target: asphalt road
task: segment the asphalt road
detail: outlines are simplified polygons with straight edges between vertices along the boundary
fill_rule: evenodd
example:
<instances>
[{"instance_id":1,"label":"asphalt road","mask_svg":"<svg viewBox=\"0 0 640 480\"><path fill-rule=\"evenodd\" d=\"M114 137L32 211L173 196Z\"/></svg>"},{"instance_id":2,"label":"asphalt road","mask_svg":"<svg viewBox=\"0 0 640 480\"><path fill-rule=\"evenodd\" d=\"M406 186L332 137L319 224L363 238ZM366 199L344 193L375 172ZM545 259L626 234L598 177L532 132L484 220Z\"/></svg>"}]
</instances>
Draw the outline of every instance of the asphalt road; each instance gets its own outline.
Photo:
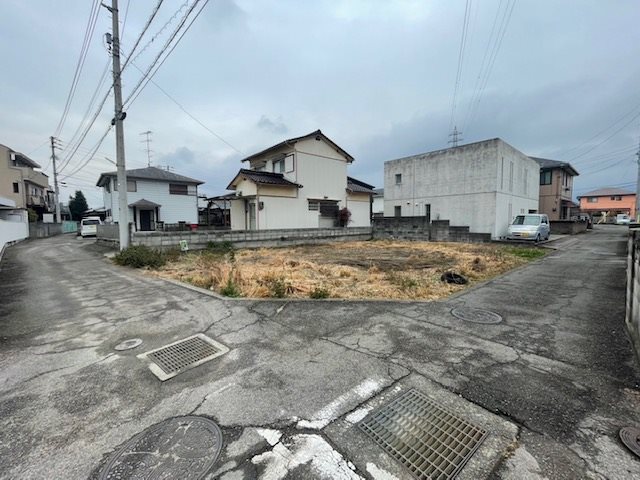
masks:
<instances>
[{"instance_id":1,"label":"asphalt road","mask_svg":"<svg viewBox=\"0 0 640 480\"><path fill-rule=\"evenodd\" d=\"M167 418L189 414L211 417L221 426L224 444L221 456L206 478L238 479L245 478L332 478L408 479L413 477L360 431L356 425L368 413L413 387L439 404L490 433L458 477L462 479L509 479L640 478L640 460L622 446L617 436L620 427L640 424L640 372L624 329L626 228L600 225L592 232L558 241L554 254L442 302L380 302L223 300L110 264L93 242L65 236L23 242L7 249L0 267L0 477L10 479L95 478L106 457L138 432ZM203 333L230 348L228 353L162 383L136 355L197 333ZM484 308L503 316L503 322L489 325L465 322L450 314L454 307ZM116 351L113 347L129 338L140 338L145 342L134 350Z\"/></svg>"}]
</instances>

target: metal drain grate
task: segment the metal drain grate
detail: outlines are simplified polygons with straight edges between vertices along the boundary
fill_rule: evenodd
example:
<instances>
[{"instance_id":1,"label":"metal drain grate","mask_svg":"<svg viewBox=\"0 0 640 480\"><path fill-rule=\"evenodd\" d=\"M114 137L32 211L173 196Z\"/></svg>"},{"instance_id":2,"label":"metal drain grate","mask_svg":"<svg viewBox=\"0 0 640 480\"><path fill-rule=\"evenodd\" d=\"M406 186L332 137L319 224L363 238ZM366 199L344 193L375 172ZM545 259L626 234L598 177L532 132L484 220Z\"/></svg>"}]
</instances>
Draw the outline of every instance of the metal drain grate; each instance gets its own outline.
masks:
<instances>
[{"instance_id":1,"label":"metal drain grate","mask_svg":"<svg viewBox=\"0 0 640 480\"><path fill-rule=\"evenodd\" d=\"M187 338L157 349L138 355L138 358L150 360L149 368L160 380L164 381L173 377L184 371L195 367L224 354L230 350L227 347L202 334L197 334Z\"/></svg>"},{"instance_id":2,"label":"metal drain grate","mask_svg":"<svg viewBox=\"0 0 640 480\"><path fill-rule=\"evenodd\" d=\"M371 414L360 423L359 427L389 454L407 468L418 480L443 480L452 479L457 475L477 449L488 433L442 408L423 394L413 389L405 393L377 411Z\"/></svg>"},{"instance_id":3,"label":"metal drain grate","mask_svg":"<svg viewBox=\"0 0 640 480\"><path fill-rule=\"evenodd\" d=\"M496 324L502 322L502 317L498 314L492 311L468 307L456 307L451 310L451 314L455 317L462 320L474 323L487 324Z\"/></svg>"}]
</instances>

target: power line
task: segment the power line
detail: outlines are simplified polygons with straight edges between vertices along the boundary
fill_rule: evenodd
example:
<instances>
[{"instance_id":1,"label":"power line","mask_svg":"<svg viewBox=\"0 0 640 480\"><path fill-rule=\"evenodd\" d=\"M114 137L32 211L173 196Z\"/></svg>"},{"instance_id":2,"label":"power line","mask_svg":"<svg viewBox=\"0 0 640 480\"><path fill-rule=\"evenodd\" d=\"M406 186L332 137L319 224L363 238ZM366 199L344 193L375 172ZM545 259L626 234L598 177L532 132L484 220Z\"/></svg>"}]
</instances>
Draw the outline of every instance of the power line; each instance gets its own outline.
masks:
<instances>
[{"instance_id":1,"label":"power line","mask_svg":"<svg viewBox=\"0 0 640 480\"><path fill-rule=\"evenodd\" d=\"M148 82L153 76L172 52L175 47L180 41L186 32L201 12L208 2L208 0L206 0L203 6L192 21L183 32L182 34L167 53L163 60L158 65L158 62L162 56L167 50L182 28L200 0L194 0L194 1L182 18L178 25L149 66L139 81L130 93L128 97L124 102L124 106L129 106L144 88Z\"/></svg>"},{"instance_id":2,"label":"power line","mask_svg":"<svg viewBox=\"0 0 640 480\"><path fill-rule=\"evenodd\" d=\"M477 114L481 100L489 80L508 27L517 0L507 0L503 15L490 51L484 72L482 71L485 64L486 54L481 66L481 70L479 76L480 82L477 89L472 96L467 117L468 118L463 125L464 130L468 125L473 123ZM496 20L499 16L500 6L503 4L501 0L496 13ZM488 50L491 43L491 35L487 46ZM492 27L492 33L495 31Z\"/></svg>"},{"instance_id":3,"label":"power line","mask_svg":"<svg viewBox=\"0 0 640 480\"><path fill-rule=\"evenodd\" d=\"M90 15L85 30L83 42L72 81L65 103L62 115L56 128L54 136L58 136L63 128L65 122L76 91L86 58L93 36L98 16L100 0L92 2Z\"/></svg>"},{"instance_id":4,"label":"power line","mask_svg":"<svg viewBox=\"0 0 640 480\"><path fill-rule=\"evenodd\" d=\"M141 32L135 42L129 54L129 58L134 53L140 42L144 36L159 10L164 0L158 0L158 1ZM128 63L128 60L126 60L120 72L124 71ZM141 52L144 51L145 46ZM124 31L124 25L123 28Z\"/></svg>"},{"instance_id":5,"label":"power line","mask_svg":"<svg viewBox=\"0 0 640 480\"><path fill-rule=\"evenodd\" d=\"M466 2L459 49L458 56L458 60L456 78L454 84L454 90L452 100L450 121L448 131L451 131L454 125L456 108L457 97L461 82L467 36L469 20L471 12L471 0L467 0Z\"/></svg>"}]
</instances>

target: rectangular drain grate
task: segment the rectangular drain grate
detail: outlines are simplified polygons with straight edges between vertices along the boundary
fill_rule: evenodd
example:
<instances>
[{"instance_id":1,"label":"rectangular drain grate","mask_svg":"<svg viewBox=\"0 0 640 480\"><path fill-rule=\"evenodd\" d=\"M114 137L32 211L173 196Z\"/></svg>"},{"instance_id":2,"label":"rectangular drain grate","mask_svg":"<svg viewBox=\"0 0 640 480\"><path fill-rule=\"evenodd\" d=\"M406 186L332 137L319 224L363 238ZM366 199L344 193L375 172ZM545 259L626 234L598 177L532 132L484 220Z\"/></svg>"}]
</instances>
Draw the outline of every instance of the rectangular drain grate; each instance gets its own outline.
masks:
<instances>
[{"instance_id":1,"label":"rectangular drain grate","mask_svg":"<svg viewBox=\"0 0 640 480\"><path fill-rule=\"evenodd\" d=\"M187 338L148 352L138 355L139 359L146 359L150 361L149 368L162 382L169 379L188 369L193 368L228 352L228 348L203 334L197 334Z\"/></svg>"},{"instance_id":2,"label":"rectangular drain grate","mask_svg":"<svg viewBox=\"0 0 640 480\"><path fill-rule=\"evenodd\" d=\"M360 423L359 427L390 455L410 470L418 480L444 480L453 479L460 471L475 452L488 433L442 408L423 394L413 388L371 414Z\"/></svg>"}]
</instances>

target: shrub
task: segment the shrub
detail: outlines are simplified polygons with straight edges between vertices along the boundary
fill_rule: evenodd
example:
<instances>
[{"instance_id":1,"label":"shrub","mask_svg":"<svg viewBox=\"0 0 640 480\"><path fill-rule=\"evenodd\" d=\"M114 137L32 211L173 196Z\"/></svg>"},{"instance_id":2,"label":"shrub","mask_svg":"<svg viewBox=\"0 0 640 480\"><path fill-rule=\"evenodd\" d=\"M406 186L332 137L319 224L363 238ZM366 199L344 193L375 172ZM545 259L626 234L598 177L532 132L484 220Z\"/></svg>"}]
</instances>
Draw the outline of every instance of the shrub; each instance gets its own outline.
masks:
<instances>
[{"instance_id":1,"label":"shrub","mask_svg":"<svg viewBox=\"0 0 640 480\"><path fill-rule=\"evenodd\" d=\"M316 287L315 289L310 292L309 297L313 299L325 299L330 297L330 292L327 288L321 287Z\"/></svg>"},{"instance_id":2,"label":"shrub","mask_svg":"<svg viewBox=\"0 0 640 480\"><path fill-rule=\"evenodd\" d=\"M348 226L348 225L351 221L351 212L345 207L338 211L338 222L339 226L344 227Z\"/></svg>"},{"instance_id":3,"label":"shrub","mask_svg":"<svg viewBox=\"0 0 640 480\"><path fill-rule=\"evenodd\" d=\"M273 277L266 280L266 284L269 289L271 297L280 298L286 297L288 293L292 290L291 286L287 283L284 277Z\"/></svg>"},{"instance_id":4,"label":"shrub","mask_svg":"<svg viewBox=\"0 0 640 480\"><path fill-rule=\"evenodd\" d=\"M233 245L230 241L217 242L209 241L207 244L207 250L211 252L223 254L229 253L234 251L235 249Z\"/></svg>"},{"instance_id":5,"label":"shrub","mask_svg":"<svg viewBox=\"0 0 640 480\"><path fill-rule=\"evenodd\" d=\"M129 266L135 268L140 268L144 267L157 268L165 264L166 259L162 252L148 247L144 245L138 246L131 246L119 252L114 258L115 263L124 266Z\"/></svg>"},{"instance_id":6,"label":"shrub","mask_svg":"<svg viewBox=\"0 0 640 480\"><path fill-rule=\"evenodd\" d=\"M230 297L239 297L242 295L240 289L236 284L231 277L229 277L226 284L220 289L220 293L225 296Z\"/></svg>"}]
</instances>

